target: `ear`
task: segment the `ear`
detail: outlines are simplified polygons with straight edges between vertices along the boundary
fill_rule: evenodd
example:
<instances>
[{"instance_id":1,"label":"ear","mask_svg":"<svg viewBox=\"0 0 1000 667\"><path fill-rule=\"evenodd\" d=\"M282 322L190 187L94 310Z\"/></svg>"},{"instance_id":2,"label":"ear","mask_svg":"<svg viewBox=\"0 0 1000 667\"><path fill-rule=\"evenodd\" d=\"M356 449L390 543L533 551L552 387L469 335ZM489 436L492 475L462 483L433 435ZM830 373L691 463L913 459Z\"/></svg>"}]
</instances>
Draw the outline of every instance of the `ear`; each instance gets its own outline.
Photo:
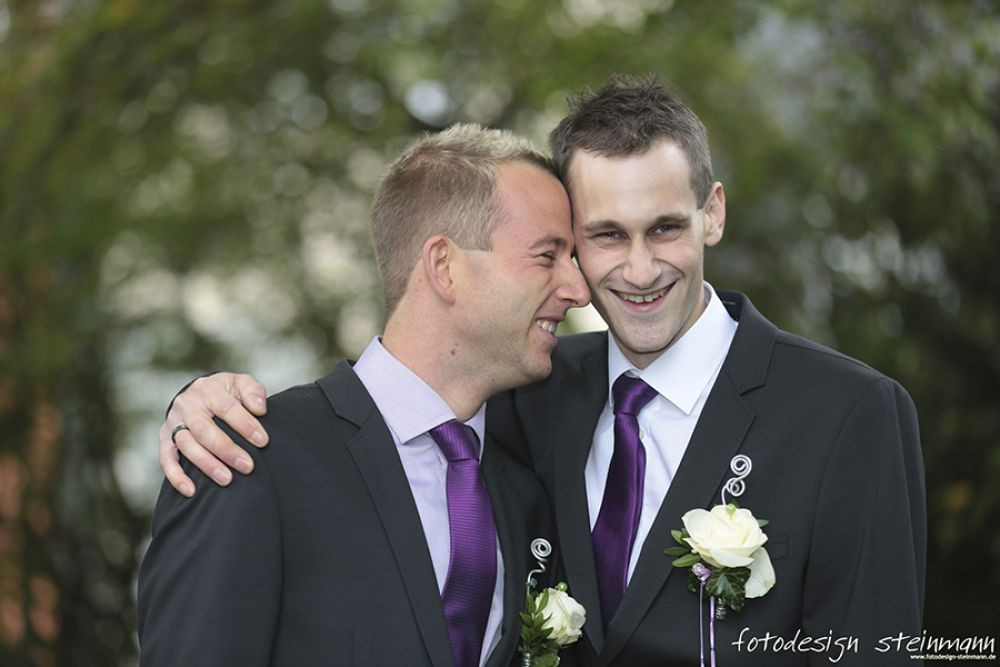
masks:
<instances>
[{"instance_id":1,"label":"ear","mask_svg":"<svg viewBox=\"0 0 1000 667\"><path fill-rule=\"evenodd\" d=\"M422 246L421 261L421 269L426 282L439 298L449 304L454 304L456 288L455 276L456 264L460 250L453 242L443 235L438 234L427 239Z\"/></svg>"},{"instance_id":2,"label":"ear","mask_svg":"<svg viewBox=\"0 0 1000 667\"><path fill-rule=\"evenodd\" d=\"M720 242L723 236L725 224L725 194L721 182L715 182L704 208L705 237L704 241L706 246L713 246Z\"/></svg>"}]
</instances>

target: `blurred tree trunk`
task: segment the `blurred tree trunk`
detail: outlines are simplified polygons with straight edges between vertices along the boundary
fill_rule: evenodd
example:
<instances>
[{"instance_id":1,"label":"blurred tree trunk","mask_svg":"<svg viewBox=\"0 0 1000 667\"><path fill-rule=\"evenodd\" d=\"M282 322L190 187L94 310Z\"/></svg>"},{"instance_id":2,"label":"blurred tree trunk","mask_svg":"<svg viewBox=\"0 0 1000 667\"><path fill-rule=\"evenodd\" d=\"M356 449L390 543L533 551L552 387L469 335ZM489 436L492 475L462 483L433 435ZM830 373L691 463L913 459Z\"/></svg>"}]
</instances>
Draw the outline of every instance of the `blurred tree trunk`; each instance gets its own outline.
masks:
<instances>
[{"instance_id":1,"label":"blurred tree trunk","mask_svg":"<svg viewBox=\"0 0 1000 667\"><path fill-rule=\"evenodd\" d=\"M0 663L14 665L24 664L55 665L56 650L61 632L59 609L61 595L48 543L53 534L56 467L62 428L61 417L45 387L4 373L0 388L0 433L4 434L0 447ZM25 335L28 310L24 305L29 290L15 290L16 281L12 275L0 275L0 347L5 363L12 351L21 348L19 339Z\"/></svg>"},{"instance_id":2,"label":"blurred tree trunk","mask_svg":"<svg viewBox=\"0 0 1000 667\"><path fill-rule=\"evenodd\" d=\"M74 357L45 383L38 378L5 376L0 391L0 532L0 665L112 665L133 651L134 611L131 590L136 561L133 545L140 543L146 529L145 521L130 510L120 495L111 466L114 420L109 401L102 342L95 337L79 337ZM4 366L9 367L6 353L46 334L32 326L37 312L52 308L52 300L43 292L7 275L0 277L3 313L0 323L0 346L5 351Z\"/></svg>"},{"instance_id":3,"label":"blurred tree trunk","mask_svg":"<svg viewBox=\"0 0 1000 667\"><path fill-rule=\"evenodd\" d=\"M3 115L0 127L0 207L4 239L0 251L0 463L0 664L112 666L124 655L134 654L132 580L136 565L135 548L145 530L145 522L124 503L113 470L116 417L111 408L106 351L108 347L97 286L98 268L108 240L118 231L115 219L97 214L107 202L87 191L87 177L102 160L100 132L94 133L87 113L97 111L87 100L92 61L85 57L101 34L93 31L74 43L53 39L58 27L43 3L21 3L3 47Z\"/></svg>"}]
</instances>

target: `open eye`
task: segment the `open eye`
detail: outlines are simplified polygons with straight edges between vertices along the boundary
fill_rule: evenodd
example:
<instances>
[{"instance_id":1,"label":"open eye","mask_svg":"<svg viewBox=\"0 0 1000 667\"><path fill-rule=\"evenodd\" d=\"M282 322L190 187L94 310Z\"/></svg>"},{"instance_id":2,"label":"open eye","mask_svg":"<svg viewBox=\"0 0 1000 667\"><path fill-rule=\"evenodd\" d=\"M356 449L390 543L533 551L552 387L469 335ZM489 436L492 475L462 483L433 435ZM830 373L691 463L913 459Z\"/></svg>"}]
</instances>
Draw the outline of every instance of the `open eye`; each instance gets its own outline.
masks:
<instances>
[{"instance_id":1,"label":"open eye","mask_svg":"<svg viewBox=\"0 0 1000 667\"><path fill-rule=\"evenodd\" d=\"M598 232L590 236L590 239L602 241L615 241L624 239L625 235L621 232L616 230L608 230L604 231Z\"/></svg>"}]
</instances>

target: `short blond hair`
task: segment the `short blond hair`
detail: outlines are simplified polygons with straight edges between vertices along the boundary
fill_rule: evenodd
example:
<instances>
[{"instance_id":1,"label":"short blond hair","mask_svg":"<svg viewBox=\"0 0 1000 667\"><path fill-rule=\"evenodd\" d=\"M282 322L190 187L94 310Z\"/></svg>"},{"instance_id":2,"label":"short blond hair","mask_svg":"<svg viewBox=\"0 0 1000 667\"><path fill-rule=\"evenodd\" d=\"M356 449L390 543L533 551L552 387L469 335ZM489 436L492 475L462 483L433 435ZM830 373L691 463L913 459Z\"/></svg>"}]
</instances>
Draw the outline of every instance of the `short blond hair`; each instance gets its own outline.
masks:
<instances>
[{"instance_id":1,"label":"short blond hair","mask_svg":"<svg viewBox=\"0 0 1000 667\"><path fill-rule=\"evenodd\" d=\"M419 259L424 241L439 233L465 249L489 250L492 232L504 215L495 187L498 164L521 161L536 165L555 176L555 169L550 159L535 149L529 141L505 130L491 129L475 124L456 124L439 133L424 135L391 164L376 190L370 213L371 231L377 265L383 284L387 317L392 314L405 292L413 269Z\"/></svg>"}]
</instances>

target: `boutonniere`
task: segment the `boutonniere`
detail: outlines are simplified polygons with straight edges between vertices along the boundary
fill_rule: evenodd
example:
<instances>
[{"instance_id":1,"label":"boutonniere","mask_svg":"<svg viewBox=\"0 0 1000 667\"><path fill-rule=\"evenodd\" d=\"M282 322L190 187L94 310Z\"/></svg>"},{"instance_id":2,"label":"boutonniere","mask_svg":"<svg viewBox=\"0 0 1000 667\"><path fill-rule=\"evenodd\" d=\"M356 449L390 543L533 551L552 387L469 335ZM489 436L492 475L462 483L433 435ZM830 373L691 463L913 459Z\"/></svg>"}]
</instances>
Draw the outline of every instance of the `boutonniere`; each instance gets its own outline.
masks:
<instances>
[{"instance_id":1,"label":"boutonniere","mask_svg":"<svg viewBox=\"0 0 1000 667\"><path fill-rule=\"evenodd\" d=\"M521 612L522 667L554 667L559 664L558 650L575 643L580 637L586 616L585 608L567 593L567 584L560 582L554 587L538 592L536 575L543 573L552 550L551 544L543 538L537 538L531 542L531 551L539 567L529 572L526 584L526 597L525 610Z\"/></svg>"},{"instance_id":2,"label":"boutonniere","mask_svg":"<svg viewBox=\"0 0 1000 667\"><path fill-rule=\"evenodd\" d=\"M768 539L762 529L769 522L755 517L752 512L726 500L726 493L739 497L745 490L745 479L752 469L751 458L741 454L731 459L730 468L736 475L724 484L721 494L722 503L709 510L694 509L682 515L683 529L670 531L678 545L664 550L667 555L675 557L674 566L688 569L688 589L697 594L702 601L708 596L711 638L712 662L714 666L714 621L726 619L727 609L740 613L747 598L756 598L765 595L775 583L775 574L768 554L764 546ZM702 665L704 665L704 644L702 640Z\"/></svg>"}]
</instances>

